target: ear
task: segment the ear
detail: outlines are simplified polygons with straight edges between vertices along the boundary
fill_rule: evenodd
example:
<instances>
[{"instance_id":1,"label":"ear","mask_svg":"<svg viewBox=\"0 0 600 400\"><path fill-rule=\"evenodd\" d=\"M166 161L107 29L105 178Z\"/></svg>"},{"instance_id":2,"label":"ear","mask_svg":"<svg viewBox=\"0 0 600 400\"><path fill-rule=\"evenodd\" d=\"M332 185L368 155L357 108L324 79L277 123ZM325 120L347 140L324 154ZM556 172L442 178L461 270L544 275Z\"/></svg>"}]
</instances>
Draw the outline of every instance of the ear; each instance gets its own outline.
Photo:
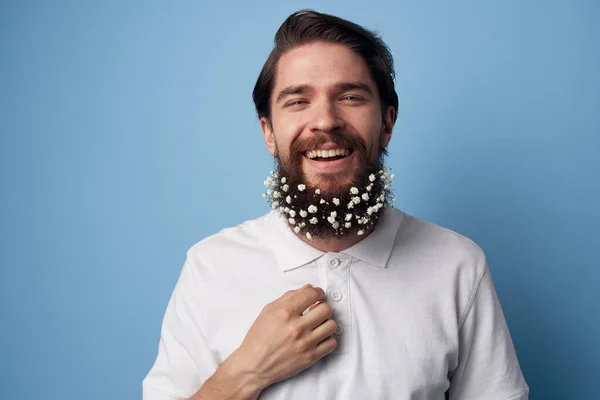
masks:
<instances>
[{"instance_id":1,"label":"ear","mask_svg":"<svg viewBox=\"0 0 600 400\"><path fill-rule=\"evenodd\" d=\"M396 111L394 107L390 106L387 109L383 119L383 123L382 130L380 138L380 147L385 148L387 147L390 141L392 136L392 132L395 121L396 115Z\"/></svg>"},{"instance_id":2,"label":"ear","mask_svg":"<svg viewBox=\"0 0 600 400\"><path fill-rule=\"evenodd\" d=\"M276 143L275 138L271 124L266 117L261 117L260 120L261 128L266 145L268 150L272 156L276 156Z\"/></svg>"}]
</instances>

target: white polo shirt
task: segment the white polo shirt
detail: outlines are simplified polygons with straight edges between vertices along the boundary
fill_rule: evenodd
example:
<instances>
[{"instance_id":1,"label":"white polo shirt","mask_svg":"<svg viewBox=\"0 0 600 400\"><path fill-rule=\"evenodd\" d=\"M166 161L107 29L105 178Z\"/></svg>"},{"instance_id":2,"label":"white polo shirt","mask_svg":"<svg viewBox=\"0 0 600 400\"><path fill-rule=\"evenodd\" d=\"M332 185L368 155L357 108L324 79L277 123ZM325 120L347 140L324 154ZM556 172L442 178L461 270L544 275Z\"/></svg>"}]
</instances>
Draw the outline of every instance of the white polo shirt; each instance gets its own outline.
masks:
<instances>
[{"instance_id":1,"label":"white polo shirt","mask_svg":"<svg viewBox=\"0 0 600 400\"><path fill-rule=\"evenodd\" d=\"M143 382L143 400L188 399L238 346L263 307L290 290L308 283L324 288L339 327L337 332L338 346L332 353L295 377L270 386L262 392L260 399L345 399L434 400L462 400L527 400L529 390L524 380L482 250L466 237L387 207L373 232L359 243L339 253L324 253L299 240L275 212L222 231L199 242L190 249L164 318L156 362Z\"/></svg>"}]
</instances>

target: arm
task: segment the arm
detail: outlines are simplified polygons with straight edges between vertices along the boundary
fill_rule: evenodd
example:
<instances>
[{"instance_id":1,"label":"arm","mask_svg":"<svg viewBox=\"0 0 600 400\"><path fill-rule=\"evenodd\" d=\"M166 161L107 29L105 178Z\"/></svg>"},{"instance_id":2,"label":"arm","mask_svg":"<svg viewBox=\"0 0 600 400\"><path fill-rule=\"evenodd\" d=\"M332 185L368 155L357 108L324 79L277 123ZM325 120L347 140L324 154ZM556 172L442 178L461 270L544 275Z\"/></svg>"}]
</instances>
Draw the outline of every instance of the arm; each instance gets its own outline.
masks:
<instances>
[{"instance_id":1,"label":"arm","mask_svg":"<svg viewBox=\"0 0 600 400\"><path fill-rule=\"evenodd\" d=\"M484 264L478 281L467 309L464 314L459 329L459 362L457 368L450 373L450 379L449 400L474 400L478 399L499 400L527 400L529 389L524 380L502 310L500 306L487 264Z\"/></svg>"}]
</instances>

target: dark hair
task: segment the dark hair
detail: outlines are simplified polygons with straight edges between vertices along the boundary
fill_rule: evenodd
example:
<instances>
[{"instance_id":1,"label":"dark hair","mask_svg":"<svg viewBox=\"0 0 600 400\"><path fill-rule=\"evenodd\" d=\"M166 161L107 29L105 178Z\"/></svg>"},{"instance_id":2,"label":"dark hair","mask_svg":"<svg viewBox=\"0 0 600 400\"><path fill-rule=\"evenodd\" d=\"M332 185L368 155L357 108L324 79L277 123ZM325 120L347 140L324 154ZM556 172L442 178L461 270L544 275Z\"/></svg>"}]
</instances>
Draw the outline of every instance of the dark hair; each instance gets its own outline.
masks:
<instances>
[{"instance_id":1,"label":"dark hair","mask_svg":"<svg viewBox=\"0 0 600 400\"><path fill-rule=\"evenodd\" d=\"M379 35L356 24L338 17L309 10L300 10L290 15L283 23L276 33L274 41L274 47L263 67L253 90L253 98L259 119L265 117L270 121L271 113L271 100L272 92L275 86L275 77L277 64L281 56L287 51L295 47L319 41L335 43L343 45L362 56L366 63L373 79L377 85L382 106L382 115L390 105L397 111L398 107L398 98L394 84L394 62L390 51Z\"/></svg>"}]
</instances>

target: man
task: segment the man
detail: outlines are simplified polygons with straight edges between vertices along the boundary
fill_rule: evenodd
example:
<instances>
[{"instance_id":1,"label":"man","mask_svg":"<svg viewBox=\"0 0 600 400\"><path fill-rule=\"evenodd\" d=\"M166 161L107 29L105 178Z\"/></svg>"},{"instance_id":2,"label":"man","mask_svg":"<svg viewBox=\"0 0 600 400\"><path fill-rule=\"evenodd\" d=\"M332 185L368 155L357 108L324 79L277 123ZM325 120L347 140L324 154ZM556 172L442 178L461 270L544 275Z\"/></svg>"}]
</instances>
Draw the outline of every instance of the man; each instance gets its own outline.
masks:
<instances>
[{"instance_id":1,"label":"man","mask_svg":"<svg viewBox=\"0 0 600 400\"><path fill-rule=\"evenodd\" d=\"M528 388L522 376L502 311L498 302L483 252L469 239L391 208L390 174L383 161L396 118L398 101L393 82L393 59L382 40L360 26L333 16L302 10L291 15L276 33L275 46L258 79L253 95L266 145L276 160L276 169L266 181L266 196L273 210L267 215L210 236L189 249L184 267L165 314L157 360L144 381L144 400L201 399L407 399L512 400L528 398Z\"/></svg>"}]
</instances>

